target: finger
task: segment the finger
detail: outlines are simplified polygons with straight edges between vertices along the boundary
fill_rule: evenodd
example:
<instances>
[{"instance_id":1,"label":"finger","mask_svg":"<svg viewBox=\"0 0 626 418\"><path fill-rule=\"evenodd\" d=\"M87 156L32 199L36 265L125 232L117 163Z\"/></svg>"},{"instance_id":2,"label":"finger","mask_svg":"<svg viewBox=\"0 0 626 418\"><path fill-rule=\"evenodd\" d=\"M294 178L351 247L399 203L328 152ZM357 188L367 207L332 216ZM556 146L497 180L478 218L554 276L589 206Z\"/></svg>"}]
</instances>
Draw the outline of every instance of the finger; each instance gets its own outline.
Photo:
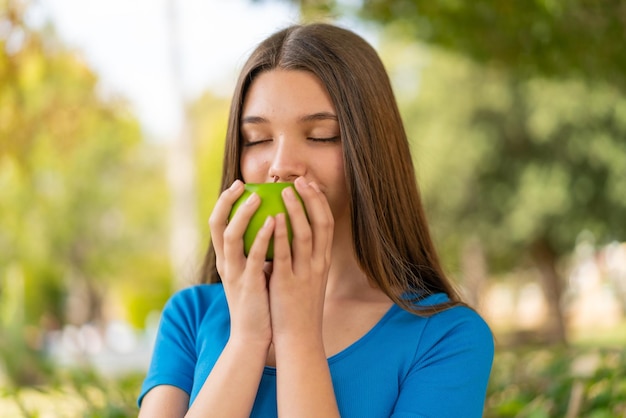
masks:
<instances>
[{"instance_id":1,"label":"finger","mask_svg":"<svg viewBox=\"0 0 626 418\"><path fill-rule=\"evenodd\" d=\"M292 255L296 255L305 259L309 259L312 251L312 231L305 211L301 201L296 197L295 190L289 187L282 190L282 197L289 216L289 220L291 224L291 228L293 235L293 240L291 250Z\"/></svg>"},{"instance_id":2,"label":"finger","mask_svg":"<svg viewBox=\"0 0 626 418\"><path fill-rule=\"evenodd\" d=\"M289 243L287 226L286 223L286 216L283 212L276 215L275 221L276 223L274 230L274 249L273 270L273 274L277 274L282 277L286 277L290 274L292 267L292 257Z\"/></svg>"},{"instance_id":3,"label":"finger","mask_svg":"<svg viewBox=\"0 0 626 418\"><path fill-rule=\"evenodd\" d=\"M266 274L267 264L265 260L268 248L272 237L275 232L276 220L270 216L268 216L263 225L259 230L254 240L247 258L246 269L250 269L252 271L262 271Z\"/></svg>"},{"instance_id":4,"label":"finger","mask_svg":"<svg viewBox=\"0 0 626 418\"><path fill-rule=\"evenodd\" d=\"M228 223L228 217L235 201L240 197L244 190L243 183L239 180L235 180L232 185L221 193L217 201L209 219L209 225L211 233L211 239L216 252L217 257L223 257L223 237L224 231Z\"/></svg>"},{"instance_id":5,"label":"finger","mask_svg":"<svg viewBox=\"0 0 626 418\"><path fill-rule=\"evenodd\" d=\"M237 209L236 213L232 217L224 231L223 236L223 241L224 255L226 259L235 259L244 257L244 245L243 236L252 216L259 206L261 202L260 198L257 193L252 193Z\"/></svg>"},{"instance_id":6,"label":"finger","mask_svg":"<svg viewBox=\"0 0 626 418\"><path fill-rule=\"evenodd\" d=\"M330 262L332 251L332 242L334 234L334 217L328 201L323 193L315 182L311 182L310 185L318 194L322 202L322 204L325 210L327 222L325 227L327 228L327 239L325 255L327 261Z\"/></svg>"},{"instance_id":7,"label":"finger","mask_svg":"<svg viewBox=\"0 0 626 418\"><path fill-rule=\"evenodd\" d=\"M302 178L298 178L295 183L299 193L300 193L305 204L312 231L312 254L313 258L322 257L327 260L330 255L330 249L332 241L332 236L334 228L334 220L331 209L325 196L315 183L308 183Z\"/></svg>"}]
</instances>

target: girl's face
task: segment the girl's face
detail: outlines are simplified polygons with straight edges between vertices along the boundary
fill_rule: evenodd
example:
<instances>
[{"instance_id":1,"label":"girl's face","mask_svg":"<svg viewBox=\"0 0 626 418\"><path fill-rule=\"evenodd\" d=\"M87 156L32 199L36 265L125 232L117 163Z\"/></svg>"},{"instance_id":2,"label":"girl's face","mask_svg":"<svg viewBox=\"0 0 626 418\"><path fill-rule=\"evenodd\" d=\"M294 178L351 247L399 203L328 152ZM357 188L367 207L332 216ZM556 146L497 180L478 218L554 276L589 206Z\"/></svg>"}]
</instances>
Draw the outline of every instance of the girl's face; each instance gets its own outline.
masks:
<instances>
[{"instance_id":1,"label":"girl's face","mask_svg":"<svg viewBox=\"0 0 626 418\"><path fill-rule=\"evenodd\" d=\"M322 82L313 74L305 71L276 69L261 73L252 82L245 98L240 122L242 143L241 160L241 170L244 181L249 183L278 182L292 182L301 175L308 181L315 181L328 199L336 224L343 220L349 223L349 208L344 169L340 130L334 106Z\"/></svg>"}]
</instances>

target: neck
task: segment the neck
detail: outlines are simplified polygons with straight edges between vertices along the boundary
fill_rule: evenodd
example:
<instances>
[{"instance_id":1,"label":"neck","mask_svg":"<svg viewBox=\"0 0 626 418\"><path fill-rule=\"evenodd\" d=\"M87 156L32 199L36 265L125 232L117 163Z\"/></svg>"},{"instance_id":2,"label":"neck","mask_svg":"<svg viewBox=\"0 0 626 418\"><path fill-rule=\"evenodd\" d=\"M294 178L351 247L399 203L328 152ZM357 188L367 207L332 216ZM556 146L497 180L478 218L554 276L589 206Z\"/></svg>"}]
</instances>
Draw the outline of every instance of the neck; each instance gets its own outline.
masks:
<instances>
[{"instance_id":1,"label":"neck","mask_svg":"<svg viewBox=\"0 0 626 418\"><path fill-rule=\"evenodd\" d=\"M349 228L345 228L346 230L336 230L333 241L332 258L328 279L326 291L326 300L341 299L360 299L365 298L369 299L374 294L383 294L380 290L368 280L367 276L360 267L356 258L351 235Z\"/></svg>"}]
</instances>

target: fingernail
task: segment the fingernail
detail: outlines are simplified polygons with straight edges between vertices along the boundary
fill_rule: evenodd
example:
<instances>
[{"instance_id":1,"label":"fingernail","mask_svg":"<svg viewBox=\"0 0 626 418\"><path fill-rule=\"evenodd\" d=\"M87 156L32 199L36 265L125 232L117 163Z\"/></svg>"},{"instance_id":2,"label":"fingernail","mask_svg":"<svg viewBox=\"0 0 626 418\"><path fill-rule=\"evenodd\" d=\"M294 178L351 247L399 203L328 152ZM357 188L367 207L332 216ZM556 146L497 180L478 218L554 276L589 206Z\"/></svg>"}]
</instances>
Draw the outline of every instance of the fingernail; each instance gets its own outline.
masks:
<instances>
[{"instance_id":1,"label":"fingernail","mask_svg":"<svg viewBox=\"0 0 626 418\"><path fill-rule=\"evenodd\" d=\"M295 195L293 189L290 187L286 187L282 192L284 198L289 200L293 200L295 199Z\"/></svg>"},{"instance_id":2,"label":"fingernail","mask_svg":"<svg viewBox=\"0 0 626 418\"><path fill-rule=\"evenodd\" d=\"M238 179L236 179L231 185L229 189L232 190L233 190L237 189L242 182Z\"/></svg>"},{"instance_id":3,"label":"fingernail","mask_svg":"<svg viewBox=\"0 0 626 418\"><path fill-rule=\"evenodd\" d=\"M309 186L313 188L317 193L321 192L321 191L319 187L315 182L311 182L310 184L309 182Z\"/></svg>"},{"instance_id":4,"label":"fingernail","mask_svg":"<svg viewBox=\"0 0 626 418\"><path fill-rule=\"evenodd\" d=\"M260 197L256 194L258 193L253 193L247 198L245 203L248 205L255 203L259 198Z\"/></svg>"},{"instance_id":5,"label":"fingernail","mask_svg":"<svg viewBox=\"0 0 626 418\"><path fill-rule=\"evenodd\" d=\"M308 187L309 187L309 185L303 177L299 177L296 181L300 186L305 188Z\"/></svg>"},{"instance_id":6,"label":"fingernail","mask_svg":"<svg viewBox=\"0 0 626 418\"><path fill-rule=\"evenodd\" d=\"M265 221L263 227L266 228L270 225L272 218L271 216L268 216Z\"/></svg>"}]
</instances>

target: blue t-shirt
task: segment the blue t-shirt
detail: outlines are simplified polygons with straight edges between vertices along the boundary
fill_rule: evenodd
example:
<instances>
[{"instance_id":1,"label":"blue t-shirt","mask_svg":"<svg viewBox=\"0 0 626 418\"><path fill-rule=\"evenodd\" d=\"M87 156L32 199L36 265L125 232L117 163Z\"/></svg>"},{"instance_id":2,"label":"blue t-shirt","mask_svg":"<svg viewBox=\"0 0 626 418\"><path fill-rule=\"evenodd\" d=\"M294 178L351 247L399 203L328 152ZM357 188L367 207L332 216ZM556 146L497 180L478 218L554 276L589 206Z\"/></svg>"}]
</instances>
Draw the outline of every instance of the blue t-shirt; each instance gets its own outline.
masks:
<instances>
[{"instance_id":1,"label":"blue t-shirt","mask_svg":"<svg viewBox=\"0 0 626 418\"><path fill-rule=\"evenodd\" d=\"M328 359L334 389L341 417L350 418L411 418L464 418L481 417L494 353L494 342L488 326L476 312L466 307L454 307L428 317L419 317L394 304L373 328L350 346ZM189 394L191 405L224 347L229 337L230 320L226 298L221 284L195 286L184 289L173 295L164 308L150 367L139 397L139 403L151 388L163 384L176 386ZM276 384L276 368L265 367L251 415L264 418L277 417ZM419 303L426 306L447 301L445 294L435 294Z\"/></svg>"}]
</instances>

